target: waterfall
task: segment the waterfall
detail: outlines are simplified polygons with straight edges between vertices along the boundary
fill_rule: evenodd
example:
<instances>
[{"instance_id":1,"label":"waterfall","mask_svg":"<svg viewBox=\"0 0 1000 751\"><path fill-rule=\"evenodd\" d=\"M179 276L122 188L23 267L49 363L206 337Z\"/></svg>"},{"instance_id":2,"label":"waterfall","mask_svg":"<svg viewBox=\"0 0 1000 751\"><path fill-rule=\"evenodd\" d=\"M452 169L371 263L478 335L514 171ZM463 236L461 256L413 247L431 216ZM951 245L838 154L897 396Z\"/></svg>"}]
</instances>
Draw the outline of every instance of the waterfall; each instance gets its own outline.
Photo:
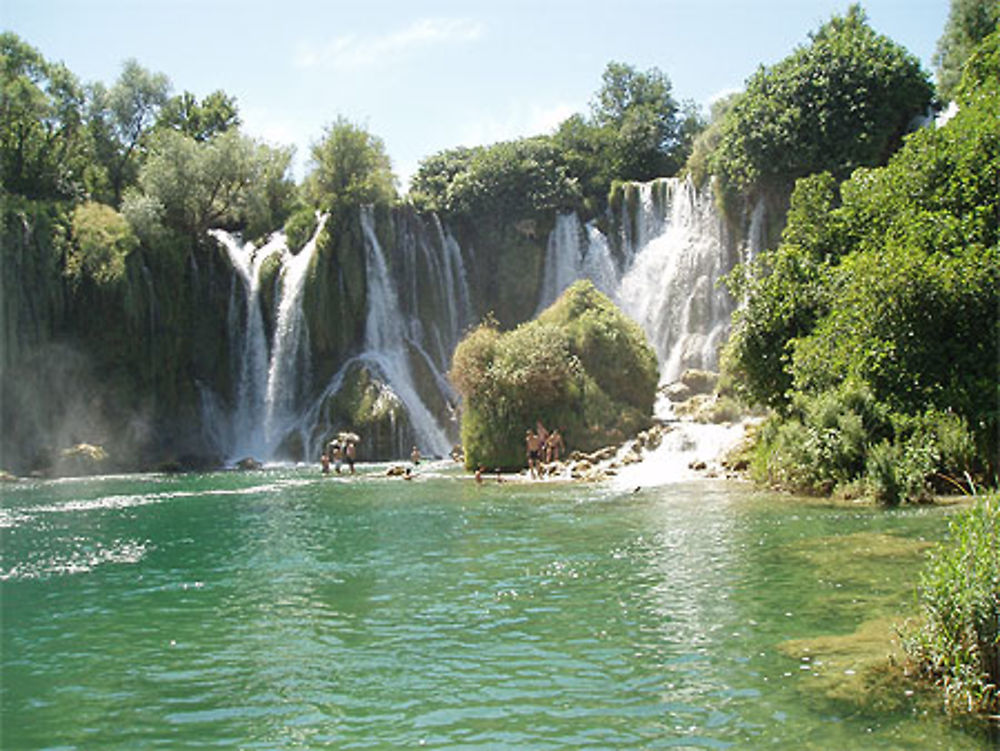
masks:
<instances>
[{"instance_id":1,"label":"waterfall","mask_svg":"<svg viewBox=\"0 0 1000 751\"><path fill-rule=\"evenodd\" d=\"M560 215L549 238L539 311L551 303L563 289L577 279L589 278L643 328L658 357L662 382L675 381L686 368L718 368L718 350L725 339L734 304L727 292L718 286L719 279L733 267L740 252L716 209L711 189L698 192L690 180L666 178L638 185L623 205L616 225L621 226L622 270L618 272L609 249L609 241L592 222L583 230L575 214Z\"/></svg>"},{"instance_id":2,"label":"waterfall","mask_svg":"<svg viewBox=\"0 0 1000 751\"><path fill-rule=\"evenodd\" d=\"M394 237L389 258L376 233L374 210L365 207L359 217L364 250L366 301L363 340L326 384L313 383L309 337L303 307L305 283L325 217L319 219L317 231L300 253L292 255L281 232L259 248L220 230L212 233L231 259L234 275L229 311L233 388L228 400L209 393L203 399L206 433L227 457L272 460L284 444L312 459L330 433L353 426L333 424L327 405L348 382L355 383L359 366L369 372L381 389L377 401L388 400L405 410L413 439L426 455L446 455L458 433L453 411L457 398L446 376L454 348L475 314L461 247L437 216L399 210L389 218ZM622 232L612 243L594 222L584 224L575 213L559 213L548 239L537 310L549 306L572 281L587 277L642 326L658 357L663 381L675 380L686 367L715 368L734 303L718 281L747 249L739 248L716 211L711 190L697 191L689 180L663 179L627 188L619 215L610 222ZM261 275L268 262L281 264L273 309L264 310ZM383 435L380 451L408 452L411 434L394 426L390 441ZM764 234L762 210L749 217L753 237Z\"/></svg>"},{"instance_id":3,"label":"waterfall","mask_svg":"<svg viewBox=\"0 0 1000 751\"><path fill-rule=\"evenodd\" d=\"M368 309L365 332L364 359L377 368L406 408L422 451L429 454L447 455L451 447L449 439L419 395L409 361L411 347L421 349L419 344L407 335L407 319L401 311L398 294L393 284L381 245L375 232L373 212L369 209L362 209L361 222L367 253L367 289Z\"/></svg>"},{"instance_id":4,"label":"waterfall","mask_svg":"<svg viewBox=\"0 0 1000 751\"><path fill-rule=\"evenodd\" d=\"M275 233L261 249L222 230L212 230L210 234L223 246L234 268L239 287L234 286L230 299L229 326L233 339L234 402L231 409L227 430L220 431L214 426L221 449L231 461L248 455L265 460L271 459L284 437L298 422L297 412L307 387L310 362L309 346L302 305L305 278L327 217L323 216L310 240L297 255L290 252L283 232ZM262 265L273 255L279 255L281 266L277 315L270 349L265 331L260 285Z\"/></svg>"},{"instance_id":5,"label":"waterfall","mask_svg":"<svg viewBox=\"0 0 1000 751\"><path fill-rule=\"evenodd\" d=\"M575 213L562 213L557 216L555 226L548 239L540 299L536 315L547 307L569 286L578 279L590 279L600 291L614 298L617 293L617 275L607 239L593 223L583 226Z\"/></svg>"},{"instance_id":6,"label":"waterfall","mask_svg":"<svg viewBox=\"0 0 1000 751\"><path fill-rule=\"evenodd\" d=\"M650 232L642 246L629 250L630 264L620 281L618 293L624 311L641 324L657 354L663 382L676 380L685 368L718 368L718 349L725 339L734 305L726 291L718 288L719 279L732 267L731 243L724 222L716 210L711 190L698 192L690 180L669 180L663 203L642 202L641 211L652 211L652 218L659 227L659 232ZM644 186L651 193L656 184Z\"/></svg>"},{"instance_id":7,"label":"waterfall","mask_svg":"<svg viewBox=\"0 0 1000 751\"><path fill-rule=\"evenodd\" d=\"M297 409L308 390L311 356L302 303L305 279L316 248L319 235L325 224L326 216L321 216L311 238L298 254L293 254L284 245L281 281L281 293L268 371L265 401L264 434L267 445L272 452L284 436L297 422Z\"/></svg>"}]
</instances>

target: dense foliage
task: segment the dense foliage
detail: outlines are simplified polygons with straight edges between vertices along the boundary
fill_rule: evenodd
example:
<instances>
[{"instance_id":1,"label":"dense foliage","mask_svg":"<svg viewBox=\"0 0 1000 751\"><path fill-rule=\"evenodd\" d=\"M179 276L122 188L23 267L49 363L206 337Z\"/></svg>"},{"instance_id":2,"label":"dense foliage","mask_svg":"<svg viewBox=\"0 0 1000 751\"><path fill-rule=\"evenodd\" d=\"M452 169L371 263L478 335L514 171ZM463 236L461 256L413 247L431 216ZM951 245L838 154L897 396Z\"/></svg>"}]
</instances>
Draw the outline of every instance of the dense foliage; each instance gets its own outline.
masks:
<instances>
[{"instance_id":1,"label":"dense foliage","mask_svg":"<svg viewBox=\"0 0 1000 751\"><path fill-rule=\"evenodd\" d=\"M588 281L581 281L568 288L559 299L536 319L504 334L488 322L469 333L455 351L450 378L463 398L462 437L467 466L522 468L525 455L524 431L540 421L549 428L559 428L571 449L589 450L621 440L649 423L659 373L655 356L638 326L627 318Z\"/></svg>"},{"instance_id":2,"label":"dense foliage","mask_svg":"<svg viewBox=\"0 0 1000 751\"><path fill-rule=\"evenodd\" d=\"M993 0L951 0L950 12L944 31L938 43L935 58L937 70L939 96L947 101L955 96L957 87L961 80L962 71L968 59L979 45L989 34L997 29L1000 22L1000 4Z\"/></svg>"},{"instance_id":3,"label":"dense foliage","mask_svg":"<svg viewBox=\"0 0 1000 751\"><path fill-rule=\"evenodd\" d=\"M924 620L920 627L909 634L904 646L916 662L921 675L939 685L943 690L947 706L952 710L997 714L1000 710L1000 495L988 495L977 498L974 506L960 514L950 525L950 539L933 550L921 577L920 598Z\"/></svg>"},{"instance_id":4,"label":"dense foliage","mask_svg":"<svg viewBox=\"0 0 1000 751\"><path fill-rule=\"evenodd\" d=\"M934 91L918 61L903 48L870 29L859 6L852 6L844 17L835 17L813 34L810 45L802 47L771 68L762 68L748 80L745 92L740 95L721 124L711 166L726 194L750 195L764 191L786 192L796 178L828 170L839 180L849 176L856 167L882 165L895 150L916 116L926 115Z\"/></svg>"},{"instance_id":5,"label":"dense foliage","mask_svg":"<svg viewBox=\"0 0 1000 751\"><path fill-rule=\"evenodd\" d=\"M113 85L81 84L63 65L50 63L12 32L0 34L0 176L3 188L0 293L0 418L4 426L0 450L5 467L20 471L50 468L63 447L84 440L106 446L115 468L130 468L153 455L177 450L201 451L198 414L200 389L228 392L226 306L218 302L230 293L227 259L213 245L204 231L216 227L239 230L251 238L279 228L297 199L288 171L292 151L263 145L241 134L235 101L218 91L200 101L188 92L171 98L168 78L127 60Z\"/></svg>"},{"instance_id":6,"label":"dense foliage","mask_svg":"<svg viewBox=\"0 0 1000 751\"><path fill-rule=\"evenodd\" d=\"M0 74L2 78L2 105L0 109L0 176L4 190L32 199L47 198L73 198L83 194L85 173L92 162L92 141L84 119L84 93L81 84L64 65L48 63L39 53L9 31L0 34Z\"/></svg>"},{"instance_id":7,"label":"dense foliage","mask_svg":"<svg viewBox=\"0 0 1000 751\"><path fill-rule=\"evenodd\" d=\"M137 186L126 193L123 212L144 228L144 237L149 237L148 217L140 218L151 207L157 221L167 227L196 239L212 228L224 228L243 231L249 238L258 237L281 225L294 194L294 187L287 177L292 151L259 144L235 130L229 130L205 141L173 130L164 130L151 139L148 154L138 176Z\"/></svg>"},{"instance_id":8,"label":"dense foliage","mask_svg":"<svg viewBox=\"0 0 1000 751\"><path fill-rule=\"evenodd\" d=\"M303 186L306 195L313 205L323 211L337 211L346 206L358 208L360 205L391 202L396 196L395 178L391 170L391 163L381 139L340 116L327 129L323 138L312 146L311 161L312 170Z\"/></svg>"},{"instance_id":9,"label":"dense foliage","mask_svg":"<svg viewBox=\"0 0 1000 751\"><path fill-rule=\"evenodd\" d=\"M411 200L423 207L467 217L479 217L492 214L507 218L523 217L538 212L576 208L582 198L578 184L570 175L561 153L549 137L535 137L497 144L491 147L462 148L437 154L422 163L411 188Z\"/></svg>"},{"instance_id":10,"label":"dense foliage","mask_svg":"<svg viewBox=\"0 0 1000 751\"><path fill-rule=\"evenodd\" d=\"M800 489L826 490L867 475L874 494L889 502L923 496L935 474L994 477L997 467L1000 276L1000 237L996 187L1000 182L1000 136L997 37L994 33L970 62L957 115L943 126L916 132L885 168L859 170L841 186L828 173L798 181L781 246L733 274L729 282L746 303L737 315L726 355L727 367L749 400L770 405L779 411L761 446L762 475L768 480ZM837 420L861 421L849 470L838 475L821 436L831 429L829 401L838 403ZM864 393L883 417L873 422L858 414L844 393ZM809 471L789 482L787 468L809 465ZM948 437L926 442L926 431Z\"/></svg>"},{"instance_id":11,"label":"dense foliage","mask_svg":"<svg viewBox=\"0 0 1000 751\"><path fill-rule=\"evenodd\" d=\"M537 136L475 148L460 148L438 153L424 160L412 182L409 199L418 207L452 214L481 216L487 214L516 219L533 213L557 209L580 209L594 215L604 206L609 189L615 180L647 180L676 173L686 159L696 134L705 126L693 104L680 105L673 99L669 78L655 67L643 73L628 65L612 61L605 69L601 86L592 103L590 119L579 113L565 120L553 135Z\"/></svg>"}]
</instances>

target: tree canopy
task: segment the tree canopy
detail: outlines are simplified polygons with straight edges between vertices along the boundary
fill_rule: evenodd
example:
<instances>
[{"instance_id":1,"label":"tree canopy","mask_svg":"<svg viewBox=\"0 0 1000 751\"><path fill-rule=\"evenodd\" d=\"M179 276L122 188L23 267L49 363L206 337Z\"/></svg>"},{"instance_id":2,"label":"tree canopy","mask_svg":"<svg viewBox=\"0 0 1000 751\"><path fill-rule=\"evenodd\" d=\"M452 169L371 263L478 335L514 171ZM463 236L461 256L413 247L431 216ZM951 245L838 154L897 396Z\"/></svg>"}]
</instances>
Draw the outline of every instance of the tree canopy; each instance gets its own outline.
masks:
<instances>
[{"instance_id":1,"label":"tree canopy","mask_svg":"<svg viewBox=\"0 0 1000 751\"><path fill-rule=\"evenodd\" d=\"M965 64L976 48L988 35L997 29L1000 22L1000 4L993 0L951 0L949 16L943 33L938 42L934 60L937 67L938 89L939 96L946 101L954 98Z\"/></svg>"},{"instance_id":2,"label":"tree canopy","mask_svg":"<svg viewBox=\"0 0 1000 751\"><path fill-rule=\"evenodd\" d=\"M0 107L0 177L5 190L33 199L75 198L83 195L85 173L92 157L91 143L83 117L84 89L74 75L63 65L49 63L35 50L10 31L0 34L0 75L2 79L2 103Z\"/></svg>"},{"instance_id":3,"label":"tree canopy","mask_svg":"<svg viewBox=\"0 0 1000 751\"><path fill-rule=\"evenodd\" d=\"M311 156L311 171L304 184L305 193L314 206L323 210L330 210L336 207L392 202L396 196L396 180L391 169L391 163L382 140L361 127L340 116L328 127L322 139L313 145Z\"/></svg>"},{"instance_id":4,"label":"tree canopy","mask_svg":"<svg viewBox=\"0 0 1000 751\"><path fill-rule=\"evenodd\" d=\"M762 67L748 80L745 92L738 97L722 124L712 159L712 172L719 176L726 192L747 195L762 190L788 191L796 178L828 170L840 181L860 166L877 166L884 163L899 146L915 117L926 114L934 91L917 59L896 43L872 30L859 6L853 6L843 16L835 16L812 35L811 42L771 68Z\"/></svg>"},{"instance_id":5,"label":"tree canopy","mask_svg":"<svg viewBox=\"0 0 1000 751\"><path fill-rule=\"evenodd\" d=\"M166 226L196 238L212 227L243 230L249 237L256 237L280 225L284 221L294 188L288 176L292 151L260 144L234 130L228 130L209 140L201 141L177 131L167 129L157 134L150 144L149 153L138 177L138 188L127 195L127 214L136 212L138 207L152 202Z\"/></svg>"},{"instance_id":6,"label":"tree canopy","mask_svg":"<svg viewBox=\"0 0 1000 751\"><path fill-rule=\"evenodd\" d=\"M902 454L882 468L911 464L920 477L914 492L920 492L924 476L940 468L943 456L913 458L929 445L919 421L928 419L940 429L941 419L927 415L954 415L969 432L977 448L960 469L988 476L997 470L998 398L1000 254L996 190L1000 177L1000 89L997 85L998 33L986 39L966 68L959 113L941 128L926 128L910 136L885 168L859 169L842 185L828 172L798 181L780 246L735 272L730 281L745 304L736 315L725 363L748 399L776 407L786 420L803 421L807 430L821 430L824 422L808 423L809 403L835 393L866 393L885 414L866 441L892 440ZM823 462L812 456L802 464Z\"/></svg>"},{"instance_id":7,"label":"tree canopy","mask_svg":"<svg viewBox=\"0 0 1000 751\"><path fill-rule=\"evenodd\" d=\"M508 217L555 209L582 209L593 216L603 208L614 180L645 180L675 174L684 163L697 133L705 126L694 104L679 105L673 98L669 78L655 67L643 72L623 63L612 62L605 68L601 86L591 103L589 118L580 113L570 117L551 135L536 136L479 147L447 150L423 160L411 184L410 198L419 208L458 213L482 213L490 207Z\"/></svg>"}]
</instances>

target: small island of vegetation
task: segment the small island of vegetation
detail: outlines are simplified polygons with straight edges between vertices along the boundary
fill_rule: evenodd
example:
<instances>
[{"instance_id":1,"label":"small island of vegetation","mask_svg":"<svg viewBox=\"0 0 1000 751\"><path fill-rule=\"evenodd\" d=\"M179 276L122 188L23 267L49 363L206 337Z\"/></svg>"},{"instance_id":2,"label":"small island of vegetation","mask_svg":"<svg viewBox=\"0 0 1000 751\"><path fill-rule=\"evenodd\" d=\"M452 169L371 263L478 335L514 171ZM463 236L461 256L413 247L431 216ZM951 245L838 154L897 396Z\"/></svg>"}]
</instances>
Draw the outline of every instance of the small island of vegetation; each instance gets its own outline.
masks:
<instances>
[{"instance_id":1,"label":"small island of vegetation","mask_svg":"<svg viewBox=\"0 0 1000 751\"><path fill-rule=\"evenodd\" d=\"M454 352L451 377L463 399L462 438L467 468L481 466L519 469L525 465L524 433L538 424L558 429L572 448L585 452L622 441L649 426L657 388L658 368L655 355L638 325L629 319L588 280L576 282L534 320L502 334L493 322L485 322L469 333Z\"/></svg>"}]
</instances>

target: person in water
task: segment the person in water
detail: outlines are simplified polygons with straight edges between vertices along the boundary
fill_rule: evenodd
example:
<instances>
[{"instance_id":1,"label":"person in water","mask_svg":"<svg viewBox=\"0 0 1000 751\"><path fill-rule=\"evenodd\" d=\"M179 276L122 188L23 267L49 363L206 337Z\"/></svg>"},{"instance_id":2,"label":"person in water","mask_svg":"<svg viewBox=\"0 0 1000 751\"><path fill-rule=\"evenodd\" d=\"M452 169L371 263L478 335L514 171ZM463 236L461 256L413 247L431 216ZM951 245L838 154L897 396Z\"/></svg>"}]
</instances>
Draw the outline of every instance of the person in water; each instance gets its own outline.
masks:
<instances>
[{"instance_id":1,"label":"person in water","mask_svg":"<svg viewBox=\"0 0 1000 751\"><path fill-rule=\"evenodd\" d=\"M347 443L346 452L346 460L349 466L351 475L355 473L356 450L355 445L352 441Z\"/></svg>"},{"instance_id":2,"label":"person in water","mask_svg":"<svg viewBox=\"0 0 1000 751\"><path fill-rule=\"evenodd\" d=\"M323 453L321 457L321 461L322 471L323 474L328 474L330 470L330 461L329 457L327 453Z\"/></svg>"},{"instance_id":3,"label":"person in water","mask_svg":"<svg viewBox=\"0 0 1000 751\"><path fill-rule=\"evenodd\" d=\"M419 450L416 445L414 445L411 452L411 460L414 465L419 465L421 459L421 455Z\"/></svg>"},{"instance_id":4,"label":"person in water","mask_svg":"<svg viewBox=\"0 0 1000 751\"><path fill-rule=\"evenodd\" d=\"M337 474L340 474L343 460L343 453L341 447L338 442L333 442L331 453L335 470Z\"/></svg>"}]
</instances>

